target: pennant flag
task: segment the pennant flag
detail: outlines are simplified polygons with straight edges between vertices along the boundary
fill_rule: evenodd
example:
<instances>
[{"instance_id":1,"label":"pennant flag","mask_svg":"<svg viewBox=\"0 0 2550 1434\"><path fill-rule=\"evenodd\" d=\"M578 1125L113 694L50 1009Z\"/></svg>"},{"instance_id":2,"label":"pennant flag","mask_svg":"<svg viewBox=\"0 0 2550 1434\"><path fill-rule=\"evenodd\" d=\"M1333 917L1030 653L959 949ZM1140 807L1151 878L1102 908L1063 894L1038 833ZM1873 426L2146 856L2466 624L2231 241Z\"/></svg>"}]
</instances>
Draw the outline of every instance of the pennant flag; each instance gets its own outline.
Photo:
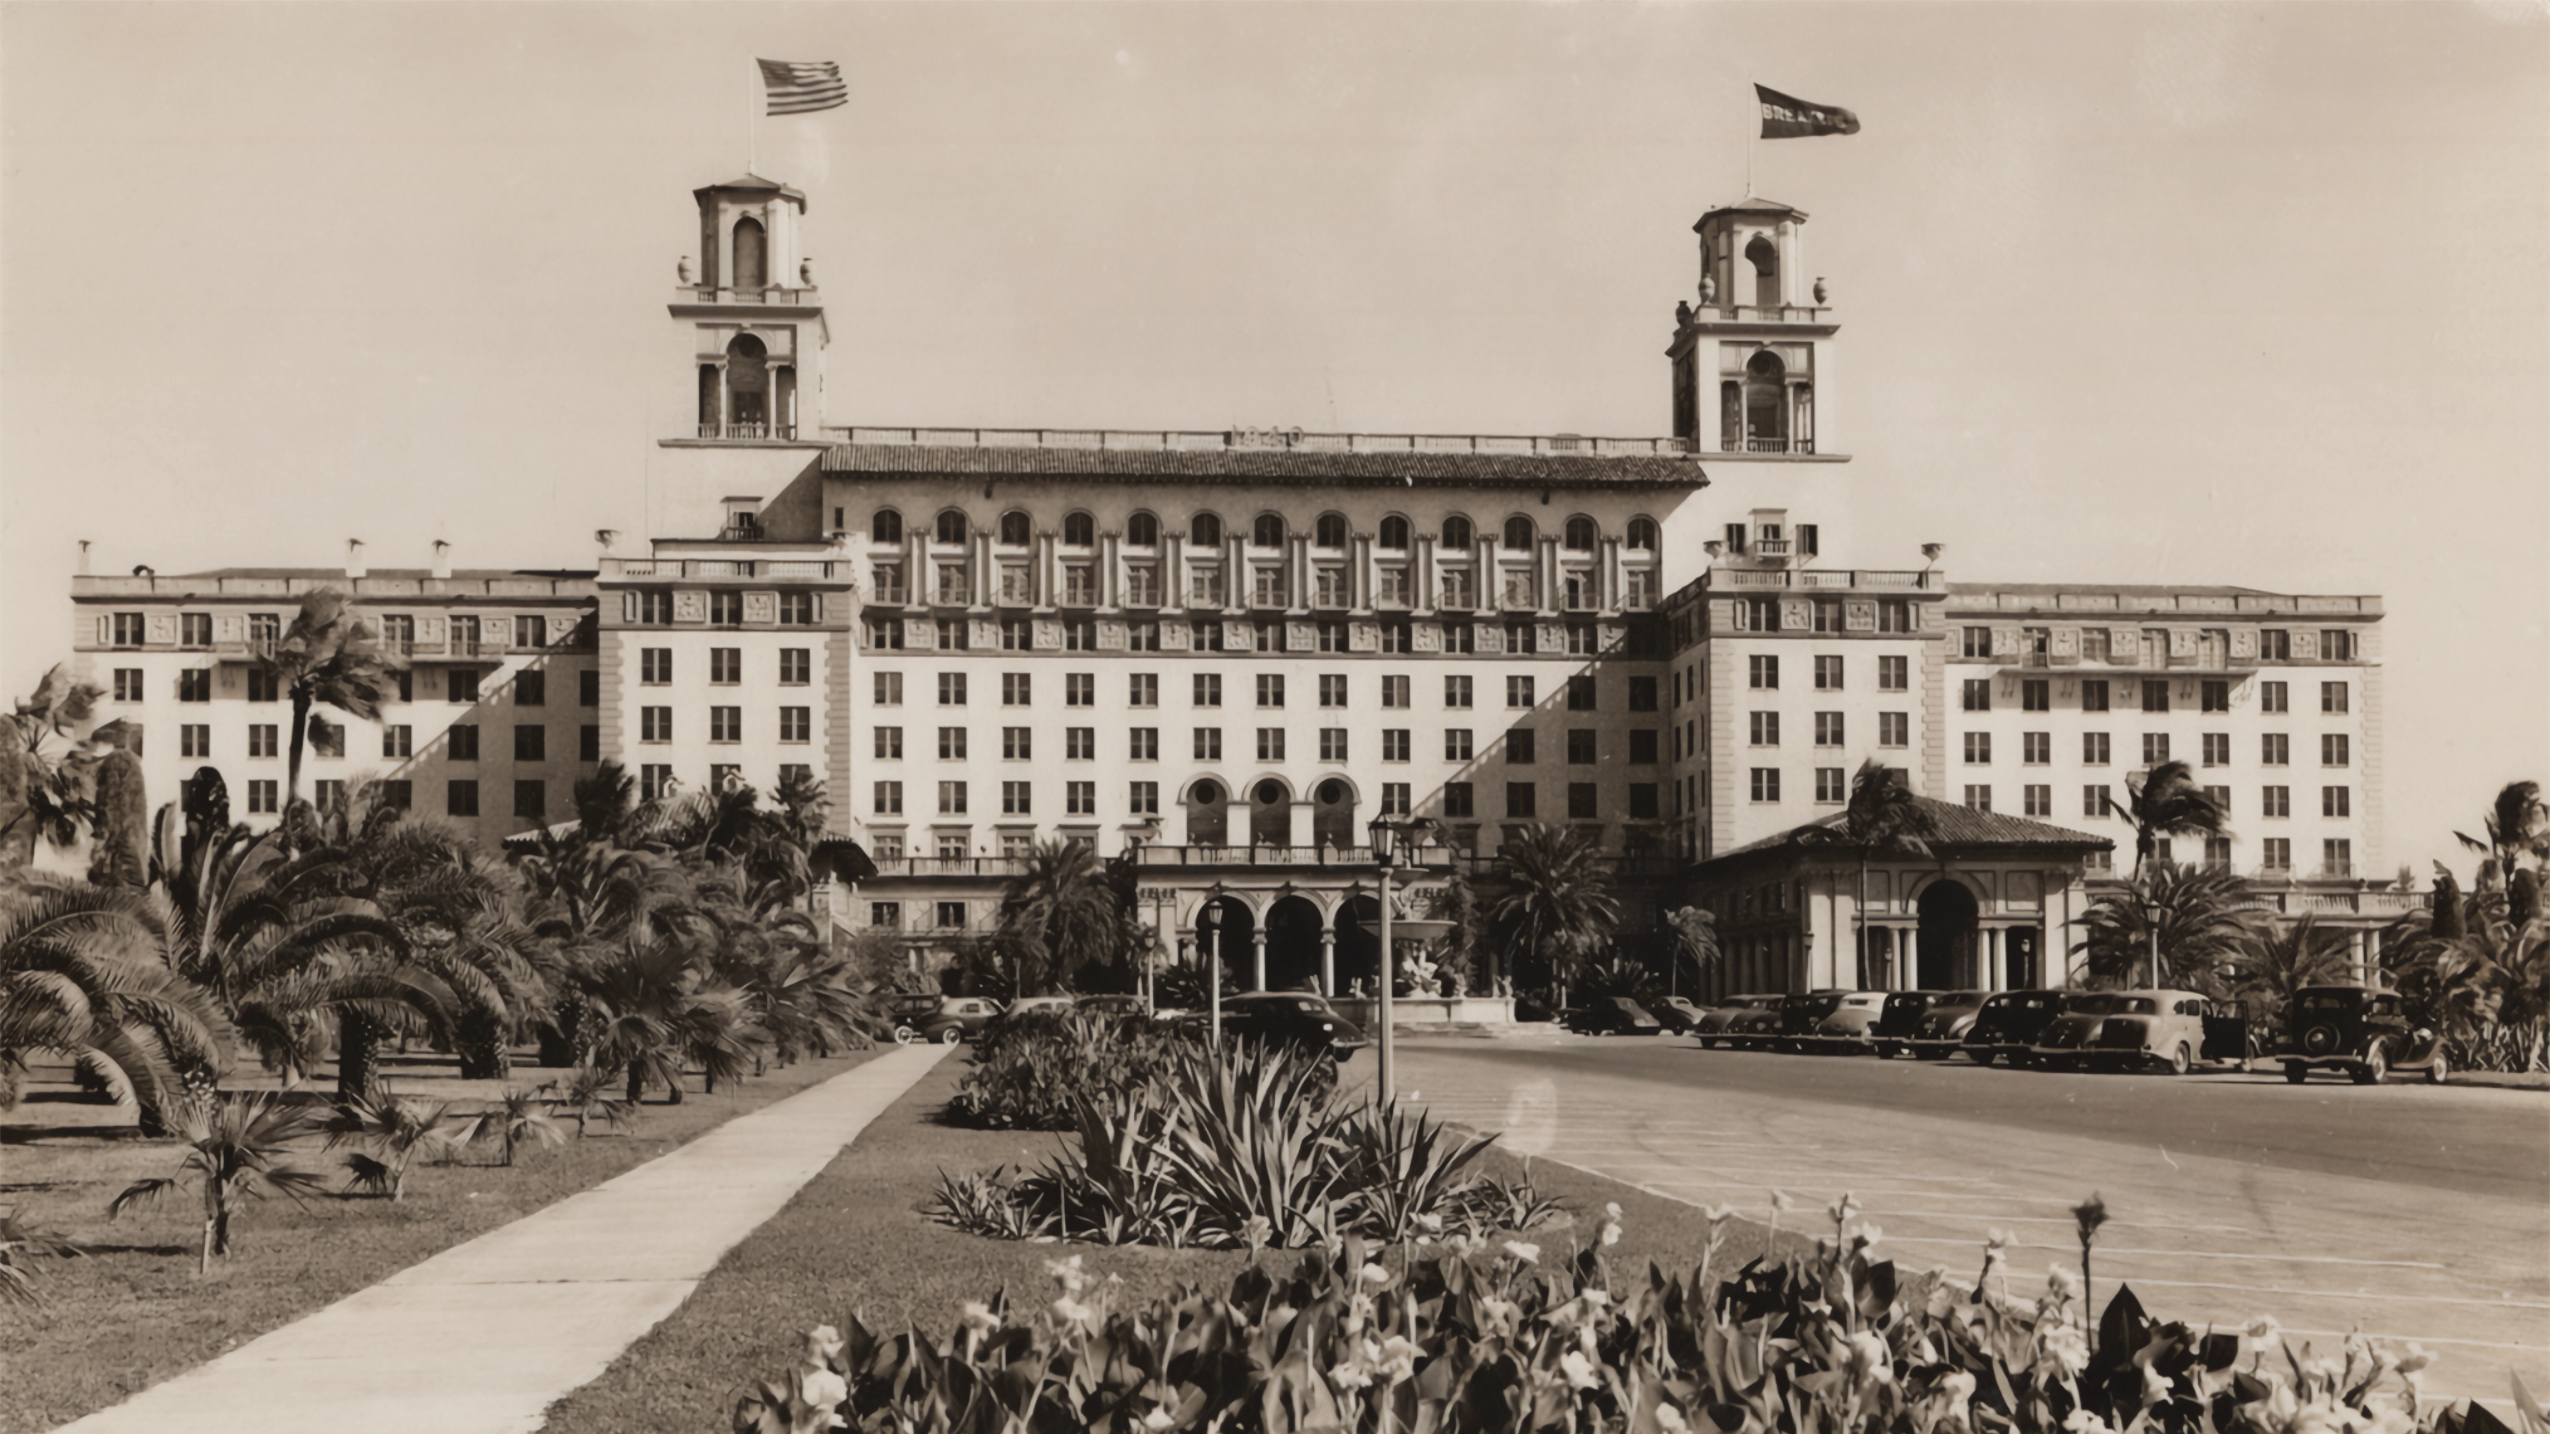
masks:
<instances>
[{"instance_id":1,"label":"pennant flag","mask_svg":"<svg viewBox=\"0 0 2550 1434\"><path fill-rule=\"evenodd\" d=\"M846 105L848 89L836 62L797 63L762 59L758 62L768 95L768 116L806 113Z\"/></svg>"},{"instance_id":2,"label":"pennant flag","mask_svg":"<svg viewBox=\"0 0 2550 1434\"><path fill-rule=\"evenodd\" d=\"M1861 126L1855 115L1847 109L1800 100L1756 84L1762 123L1760 138L1770 139L1856 133Z\"/></svg>"}]
</instances>

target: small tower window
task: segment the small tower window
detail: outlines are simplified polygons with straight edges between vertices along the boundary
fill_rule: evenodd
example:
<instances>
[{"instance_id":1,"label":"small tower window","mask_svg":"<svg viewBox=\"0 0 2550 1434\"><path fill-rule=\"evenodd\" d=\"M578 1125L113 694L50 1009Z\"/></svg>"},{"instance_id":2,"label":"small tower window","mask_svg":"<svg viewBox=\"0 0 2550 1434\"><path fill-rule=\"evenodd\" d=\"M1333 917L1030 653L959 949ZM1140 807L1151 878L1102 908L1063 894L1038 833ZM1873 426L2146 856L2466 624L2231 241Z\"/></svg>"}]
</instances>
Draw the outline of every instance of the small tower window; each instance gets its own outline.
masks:
<instances>
[{"instance_id":1,"label":"small tower window","mask_svg":"<svg viewBox=\"0 0 2550 1434\"><path fill-rule=\"evenodd\" d=\"M1441 541L1446 548L1467 549L1475 544L1473 525L1469 519L1460 515L1451 515L1444 519L1441 532Z\"/></svg>"},{"instance_id":2,"label":"small tower window","mask_svg":"<svg viewBox=\"0 0 2550 1434\"><path fill-rule=\"evenodd\" d=\"M1787 421L1788 399L1785 367L1777 353L1765 348L1756 352L1747 363L1743 397L1746 452L1787 452Z\"/></svg>"},{"instance_id":3,"label":"small tower window","mask_svg":"<svg viewBox=\"0 0 2550 1434\"><path fill-rule=\"evenodd\" d=\"M1323 549L1341 549L1347 544L1347 522L1341 513L1330 512L1321 514L1316 520L1314 545Z\"/></svg>"},{"instance_id":4,"label":"small tower window","mask_svg":"<svg viewBox=\"0 0 2550 1434\"><path fill-rule=\"evenodd\" d=\"M1410 524L1404 516L1392 515L1384 518L1379 526L1378 545L1381 549L1389 551L1406 551L1410 544Z\"/></svg>"},{"instance_id":5,"label":"small tower window","mask_svg":"<svg viewBox=\"0 0 2550 1434\"><path fill-rule=\"evenodd\" d=\"M936 540L944 544L961 544L966 541L968 530L968 520L962 512L957 510L946 510L939 514L936 521Z\"/></svg>"},{"instance_id":6,"label":"small tower window","mask_svg":"<svg viewBox=\"0 0 2550 1434\"><path fill-rule=\"evenodd\" d=\"M1626 529L1626 547L1632 550L1654 552L1658 545L1658 532L1656 523L1650 518L1638 517L1631 520Z\"/></svg>"},{"instance_id":7,"label":"small tower window","mask_svg":"<svg viewBox=\"0 0 2550 1434\"><path fill-rule=\"evenodd\" d=\"M755 219L746 216L737 222L733 235L735 288L749 290L763 288L767 282L766 238L762 225Z\"/></svg>"},{"instance_id":8,"label":"small tower window","mask_svg":"<svg viewBox=\"0 0 2550 1434\"><path fill-rule=\"evenodd\" d=\"M1757 235L1747 247L1745 257L1753 265L1755 273L1755 304L1763 308L1773 308L1782 305L1782 292L1778 250L1768 236Z\"/></svg>"},{"instance_id":9,"label":"small tower window","mask_svg":"<svg viewBox=\"0 0 2550 1434\"><path fill-rule=\"evenodd\" d=\"M998 530L998 541L1005 546L1027 546L1031 540L1031 523L1027 514L1019 510L1010 510L1000 517Z\"/></svg>"},{"instance_id":10,"label":"small tower window","mask_svg":"<svg viewBox=\"0 0 2550 1434\"><path fill-rule=\"evenodd\" d=\"M872 541L879 544L901 544L904 535L903 523L898 511L890 509L879 509L872 517Z\"/></svg>"},{"instance_id":11,"label":"small tower window","mask_svg":"<svg viewBox=\"0 0 2550 1434\"><path fill-rule=\"evenodd\" d=\"M1127 542L1130 546L1146 548L1157 547L1159 540L1159 525L1156 517L1146 512L1136 512L1130 516L1127 522Z\"/></svg>"},{"instance_id":12,"label":"small tower window","mask_svg":"<svg viewBox=\"0 0 2550 1434\"><path fill-rule=\"evenodd\" d=\"M1094 523L1092 517L1084 511L1076 511L1066 515L1063 522L1062 541L1067 546L1084 548L1094 546Z\"/></svg>"},{"instance_id":13,"label":"small tower window","mask_svg":"<svg viewBox=\"0 0 2550 1434\"><path fill-rule=\"evenodd\" d=\"M1210 513L1197 513L1190 521L1190 542L1199 547L1210 548L1219 547L1223 540L1222 526L1217 516Z\"/></svg>"},{"instance_id":14,"label":"small tower window","mask_svg":"<svg viewBox=\"0 0 2550 1434\"><path fill-rule=\"evenodd\" d=\"M1535 529L1530 519L1521 515L1515 515L1507 520L1503 533L1503 544L1506 548L1519 551L1528 551L1534 545Z\"/></svg>"},{"instance_id":15,"label":"small tower window","mask_svg":"<svg viewBox=\"0 0 2550 1434\"><path fill-rule=\"evenodd\" d=\"M1285 534L1285 525L1280 515L1269 513L1260 515L1253 524L1252 541L1254 546L1271 548L1283 546Z\"/></svg>"},{"instance_id":16,"label":"small tower window","mask_svg":"<svg viewBox=\"0 0 2550 1434\"><path fill-rule=\"evenodd\" d=\"M767 432L769 375L765 345L753 334L741 334L727 348L725 437L761 437Z\"/></svg>"},{"instance_id":17,"label":"small tower window","mask_svg":"<svg viewBox=\"0 0 2550 1434\"><path fill-rule=\"evenodd\" d=\"M1590 517L1579 515L1570 518L1564 526L1563 546L1570 551L1589 552L1595 547L1596 527Z\"/></svg>"}]
</instances>

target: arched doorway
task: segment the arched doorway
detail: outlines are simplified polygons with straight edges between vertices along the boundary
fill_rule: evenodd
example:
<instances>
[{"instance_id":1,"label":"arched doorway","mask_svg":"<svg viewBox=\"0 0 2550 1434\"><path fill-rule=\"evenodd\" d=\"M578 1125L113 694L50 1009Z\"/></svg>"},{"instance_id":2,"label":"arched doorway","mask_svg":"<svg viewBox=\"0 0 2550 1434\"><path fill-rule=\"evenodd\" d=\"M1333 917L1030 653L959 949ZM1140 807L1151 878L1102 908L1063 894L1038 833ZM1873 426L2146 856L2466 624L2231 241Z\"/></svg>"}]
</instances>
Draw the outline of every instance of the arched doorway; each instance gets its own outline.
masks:
<instances>
[{"instance_id":1,"label":"arched doorway","mask_svg":"<svg viewBox=\"0 0 2550 1434\"><path fill-rule=\"evenodd\" d=\"M1291 793L1280 779L1270 777L1261 780L1251 789L1250 838L1252 846L1289 846L1291 842Z\"/></svg>"},{"instance_id":2,"label":"arched doorway","mask_svg":"<svg viewBox=\"0 0 2550 1434\"><path fill-rule=\"evenodd\" d=\"M730 343L726 368L728 433L755 435L768 420L768 374L766 349L759 337L744 333Z\"/></svg>"},{"instance_id":3,"label":"arched doorway","mask_svg":"<svg viewBox=\"0 0 2550 1434\"><path fill-rule=\"evenodd\" d=\"M1216 847L1227 845L1228 791L1221 783L1211 778L1204 778L1192 784L1185 797L1186 819L1186 843L1191 846Z\"/></svg>"},{"instance_id":4,"label":"arched doorway","mask_svg":"<svg viewBox=\"0 0 2550 1434\"><path fill-rule=\"evenodd\" d=\"M1377 990L1379 909L1377 899L1368 893L1348 897L1334 917L1335 940L1334 951L1336 981L1340 992L1355 990L1358 981L1367 995Z\"/></svg>"},{"instance_id":5,"label":"arched doorway","mask_svg":"<svg viewBox=\"0 0 2550 1434\"><path fill-rule=\"evenodd\" d=\"M1923 890L1918 899L1919 928L1917 938L1917 986L1922 989L1940 990L1961 988L1973 971L1978 905L1971 891L1957 880L1938 880Z\"/></svg>"},{"instance_id":6,"label":"arched doorway","mask_svg":"<svg viewBox=\"0 0 2550 1434\"><path fill-rule=\"evenodd\" d=\"M1313 792L1313 842L1343 851L1356 846L1355 804L1353 787L1343 778L1331 777L1319 781Z\"/></svg>"},{"instance_id":7,"label":"arched doorway","mask_svg":"<svg viewBox=\"0 0 2550 1434\"><path fill-rule=\"evenodd\" d=\"M1274 990L1315 990L1320 969L1322 920L1318 907L1305 897L1294 895L1282 898L1271 907L1266 918L1266 988Z\"/></svg>"},{"instance_id":8,"label":"arched doorway","mask_svg":"<svg viewBox=\"0 0 2550 1434\"><path fill-rule=\"evenodd\" d=\"M1253 948L1257 924L1253 911L1243 899L1227 895L1198 909L1194 930L1197 943L1195 953L1200 976L1218 955L1221 966L1221 988L1225 993L1248 989L1254 961ZM1218 928L1209 926L1203 917L1207 908L1219 912Z\"/></svg>"}]
</instances>

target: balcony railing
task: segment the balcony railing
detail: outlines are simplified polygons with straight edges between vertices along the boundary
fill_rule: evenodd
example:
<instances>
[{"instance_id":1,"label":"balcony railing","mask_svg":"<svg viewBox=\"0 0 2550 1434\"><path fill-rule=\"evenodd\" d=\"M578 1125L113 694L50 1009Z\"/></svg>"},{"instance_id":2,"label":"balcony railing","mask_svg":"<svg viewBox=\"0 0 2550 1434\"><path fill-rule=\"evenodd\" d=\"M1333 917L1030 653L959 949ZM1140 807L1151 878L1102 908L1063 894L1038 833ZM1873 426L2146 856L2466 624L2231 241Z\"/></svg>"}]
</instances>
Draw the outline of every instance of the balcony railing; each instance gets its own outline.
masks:
<instances>
[{"instance_id":1,"label":"balcony railing","mask_svg":"<svg viewBox=\"0 0 2550 1434\"><path fill-rule=\"evenodd\" d=\"M1788 453L1811 455L1815 451L1813 438L1793 438L1778 436L1753 436L1727 435L1721 442L1721 451L1761 454L1779 454Z\"/></svg>"},{"instance_id":2,"label":"balcony railing","mask_svg":"<svg viewBox=\"0 0 2550 1434\"><path fill-rule=\"evenodd\" d=\"M702 439L751 440L770 440L793 441L795 437L795 425L783 424L731 422L723 424L704 422L697 425L697 436Z\"/></svg>"}]
</instances>

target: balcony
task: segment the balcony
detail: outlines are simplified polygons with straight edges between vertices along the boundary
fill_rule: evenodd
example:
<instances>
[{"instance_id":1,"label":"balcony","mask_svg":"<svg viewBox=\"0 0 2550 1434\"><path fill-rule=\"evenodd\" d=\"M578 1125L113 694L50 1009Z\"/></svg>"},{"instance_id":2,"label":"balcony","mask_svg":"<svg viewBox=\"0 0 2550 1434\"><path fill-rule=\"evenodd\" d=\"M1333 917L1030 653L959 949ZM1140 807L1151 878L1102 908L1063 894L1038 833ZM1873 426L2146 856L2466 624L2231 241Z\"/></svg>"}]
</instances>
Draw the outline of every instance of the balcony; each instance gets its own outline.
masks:
<instances>
[{"instance_id":1,"label":"balcony","mask_svg":"<svg viewBox=\"0 0 2550 1434\"><path fill-rule=\"evenodd\" d=\"M1781 436L1752 436L1726 435L1721 442L1721 451L1754 454L1788 454L1811 455L1816 451L1812 437L1792 438Z\"/></svg>"},{"instance_id":2,"label":"balcony","mask_svg":"<svg viewBox=\"0 0 2550 1434\"><path fill-rule=\"evenodd\" d=\"M733 422L723 424L703 423L697 424L697 438L709 440L756 441L793 441L796 435L794 425L782 424Z\"/></svg>"},{"instance_id":3,"label":"balcony","mask_svg":"<svg viewBox=\"0 0 2550 1434\"><path fill-rule=\"evenodd\" d=\"M955 857L903 856L874 858L878 878L952 878L961 877L1008 878L1024 872L1029 858L1014 856Z\"/></svg>"}]
</instances>

